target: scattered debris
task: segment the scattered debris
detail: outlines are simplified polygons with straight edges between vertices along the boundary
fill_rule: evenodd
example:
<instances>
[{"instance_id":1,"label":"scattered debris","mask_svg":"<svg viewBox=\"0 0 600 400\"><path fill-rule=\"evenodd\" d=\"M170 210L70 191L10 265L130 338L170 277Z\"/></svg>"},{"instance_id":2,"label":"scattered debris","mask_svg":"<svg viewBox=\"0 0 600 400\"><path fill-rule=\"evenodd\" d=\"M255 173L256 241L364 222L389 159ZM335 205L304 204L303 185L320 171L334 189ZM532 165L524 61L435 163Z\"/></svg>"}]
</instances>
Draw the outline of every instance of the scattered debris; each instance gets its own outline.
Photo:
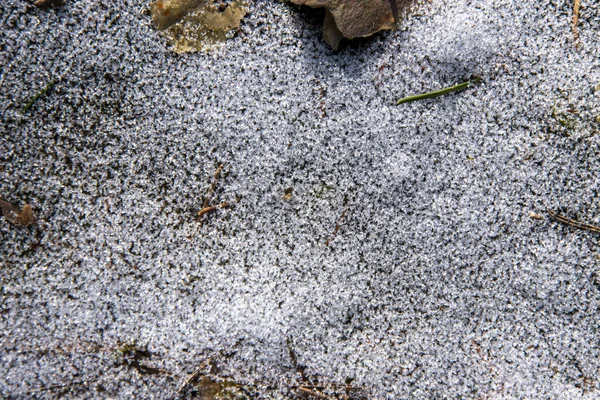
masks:
<instances>
[{"instance_id":1,"label":"scattered debris","mask_svg":"<svg viewBox=\"0 0 600 400\"><path fill-rule=\"evenodd\" d=\"M325 99L326 95L326 88L322 84L319 90L319 106L321 113L321 118L325 118L327 116Z\"/></svg>"},{"instance_id":2,"label":"scattered debris","mask_svg":"<svg viewBox=\"0 0 600 400\"><path fill-rule=\"evenodd\" d=\"M209 206L205 207L198 212L197 216L200 218L205 214L210 212L215 211L218 209L230 207L228 202L223 202L215 206Z\"/></svg>"},{"instance_id":3,"label":"scattered debris","mask_svg":"<svg viewBox=\"0 0 600 400\"><path fill-rule=\"evenodd\" d=\"M200 366L196 368L194 372L187 377L185 381L181 384L176 393L177 396L181 394L186 388L188 385L195 382L201 374L205 373L205 371L210 364L211 360L209 359L201 364Z\"/></svg>"},{"instance_id":4,"label":"scattered debris","mask_svg":"<svg viewBox=\"0 0 600 400\"><path fill-rule=\"evenodd\" d=\"M406 97L398 100L396 104L399 105L405 103L426 99L438 97L446 94L466 89L472 84L472 81L468 80L470 81L463 82L454 86L448 87L440 90Z\"/></svg>"},{"instance_id":5,"label":"scattered debris","mask_svg":"<svg viewBox=\"0 0 600 400\"><path fill-rule=\"evenodd\" d=\"M106 378L100 378L96 379L86 379L82 381L71 382L63 384L59 384L51 385L29 390L21 393L28 396L36 393L40 393L46 391L58 390L71 389L78 387L88 387L92 383L99 382Z\"/></svg>"},{"instance_id":6,"label":"scattered debris","mask_svg":"<svg viewBox=\"0 0 600 400\"><path fill-rule=\"evenodd\" d=\"M576 221L558 213L551 210L547 210L548 214L554 219L559 222L567 225L573 227L584 230L590 231L596 233L600 233L600 227L593 225L583 223Z\"/></svg>"},{"instance_id":7,"label":"scattered debris","mask_svg":"<svg viewBox=\"0 0 600 400\"><path fill-rule=\"evenodd\" d=\"M579 40L579 36L578 25L580 10L580 0L575 0L574 3L572 21L572 27L575 45L576 49L578 48L580 43Z\"/></svg>"},{"instance_id":8,"label":"scattered debris","mask_svg":"<svg viewBox=\"0 0 600 400\"><path fill-rule=\"evenodd\" d=\"M333 232L331 236L325 243L328 247L333 240L334 240L338 233L345 218L347 212L347 208L345 208L339 218L337 222Z\"/></svg>"},{"instance_id":9,"label":"scattered debris","mask_svg":"<svg viewBox=\"0 0 600 400\"><path fill-rule=\"evenodd\" d=\"M304 366L301 366L298 362L297 356L293 348L292 338L288 337L287 339L286 337L286 344L292 364L295 370L297 371L301 378L302 382L306 382L305 383L309 381L304 371Z\"/></svg>"},{"instance_id":10,"label":"scattered debris","mask_svg":"<svg viewBox=\"0 0 600 400\"><path fill-rule=\"evenodd\" d=\"M369 398L365 394L363 388L354 386L347 384L346 385L332 384L312 385L304 384L299 386L295 386L294 389L300 392L304 395L312 396L316 398L333 400L334 399L341 399L345 400L356 399L365 399Z\"/></svg>"},{"instance_id":11,"label":"scattered debris","mask_svg":"<svg viewBox=\"0 0 600 400\"><path fill-rule=\"evenodd\" d=\"M65 0L38 0L33 3L36 7L40 8L44 8L57 7L64 6L66 2Z\"/></svg>"},{"instance_id":12,"label":"scattered debris","mask_svg":"<svg viewBox=\"0 0 600 400\"><path fill-rule=\"evenodd\" d=\"M209 204L216 189L216 186L220 177L221 173L222 170L224 166L223 164L219 164L213 175L213 179L205 197L203 203L203 208L207 208Z\"/></svg>"},{"instance_id":13,"label":"scattered debris","mask_svg":"<svg viewBox=\"0 0 600 400\"><path fill-rule=\"evenodd\" d=\"M537 220L543 220L543 217L539 214L536 213L532 211L529 213L529 217L532 219Z\"/></svg>"},{"instance_id":14,"label":"scattered debris","mask_svg":"<svg viewBox=\"0 0 600 400\"><path fill-rule=\"evenodd\" d=\"M212 0L156 0L149 5L151 14L155 27L166 36L173 51L180 53L209 50L219 43L224 42L240 25L243 18L248 13L248 8L244 0L235 0L228 5Z\"/></svg>"},{"instance_id":15,"label":"scattered debris","mask_svg":"<svg viewBox=\"0 0 600 400\"><path fill-rule=\"evenodd\" d=\"M284 194L282 197L285 201L289 201L292 199L293 193L293 188L291 187L284 189Z\"/></svg>"},{"instance_id":16,"label":"scattered debris","mask_svg":"<svg viewBox=\"0 0 600 400\"><path fill-rule=\"evenodd\" d=\"M45 85L46 86L39 91L23 106L21 110L22 114L23 114L29 110L42 96L47 94L55 85L57 83L57 79L53 79Z\"/></svg>"},{"instance_id":17,"label":"scattered debris","mask_svg":"<svg viewBox=\"0 0 600 400\"><path fill-rule=\"evenodd\" d=\"M304 386L301 386L296 389L306 394L319 398L328 399L332 399L332 397L326 395L319 392L320 391L313 390Z\"/></svg>"},{"instance_id":18,"label":"scattered debris","mask_svg":"<svg viewBox=\"0 0 600 400\"><path fill-rule=\"evenodd\" d=\"M35 218L32 209L31 205L25 204L22 209L21 209L2 199L0 199L0 208L3 216L12 224L18 227L27 227L31 225L35 222Z\"/></svg>"},{"instance_id":19,"label":"scattered debris","mask_svg":"<svg viewBox=\"0 0 600 400\"><path fill-rule=\"evenodd\" d=\"M230 207L230 203L225 201L213 206L210 205L213 196L224 165L220 164L217 168L213 176L212 182L206 194L204 199L202 208L197 214L197 218L200 223L204 222L203 221L203 216L208 213L219 209L226 208Z\"/></svg>"},{"instance_id":20,"label":"scattered debris","mask_svg":"<svg viewBox=\"0 0 600 400\"><path fill-rule=\"evenodd\" d=\"M162 374L173 375L170 371L163 369L154 367L140 362L143 359L152 357L152 353L145 347L139 346L136 341L126 343L119 343L116 351L119 356L119 359L116 365L124 365L132 368L142 375L153 374Z\"/></svg>"},{"instance_id":21,"label":"scattered debris","mask_svg":"<svg viewBox=\"0 0 600 400\"><path fill-rule=\"evenodd\" d=\"M351 39L370 36L382 30L394 29L402 14L406 13L415 2L414 0L291 0L294 4L303 5L315 8L326 8L326 14L323 25L323 38L332 49L337 51L342 39Z\"/></svg>"}]
</instances>

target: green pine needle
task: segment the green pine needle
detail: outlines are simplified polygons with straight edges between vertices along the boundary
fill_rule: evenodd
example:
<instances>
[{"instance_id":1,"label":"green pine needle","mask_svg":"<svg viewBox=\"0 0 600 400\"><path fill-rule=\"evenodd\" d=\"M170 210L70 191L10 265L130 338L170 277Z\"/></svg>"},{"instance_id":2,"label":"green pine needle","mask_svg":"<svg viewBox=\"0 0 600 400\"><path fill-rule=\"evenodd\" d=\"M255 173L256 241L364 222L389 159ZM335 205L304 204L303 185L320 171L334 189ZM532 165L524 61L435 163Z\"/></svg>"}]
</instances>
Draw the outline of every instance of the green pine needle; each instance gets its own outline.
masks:
<instances>
[{"instance_id":1,"label":"green pine needle","mask_svg":"<svg viewBox=\"0 0 600 400\"><path fill-rule=\"evenodd\" d=\"M438 97L443 95L457 91L463 90L469 87L472 83L470 80L450 87L448 87L440 90L406 97L401 99L397 101L397 105L410 102L417 101L425 99Z\"/></svg>"}]
</instances>

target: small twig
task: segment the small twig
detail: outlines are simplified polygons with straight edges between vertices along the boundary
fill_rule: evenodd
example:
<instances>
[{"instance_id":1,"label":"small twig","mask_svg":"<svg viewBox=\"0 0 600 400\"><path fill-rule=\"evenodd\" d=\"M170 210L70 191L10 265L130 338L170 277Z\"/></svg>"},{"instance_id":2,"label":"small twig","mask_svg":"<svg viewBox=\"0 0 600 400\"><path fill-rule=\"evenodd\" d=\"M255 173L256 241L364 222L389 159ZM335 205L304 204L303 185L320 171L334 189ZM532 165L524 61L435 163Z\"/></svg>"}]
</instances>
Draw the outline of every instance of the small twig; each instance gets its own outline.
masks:
<instances>
[{"instance_id":1,"label":"small twig","mask_svg":"<svg viewBox=\"0 0 600 400\"><path fill-rule=\"evenodd\" d=\"M24 105L21 110L22 115L23 114L29 110L39 99L41 97L46 94L54 87L58 80L54 79L53 79L45 85L46 86L39 91L31 98L29 102Z\"/></svg>"},{"instance_id":2,"label":"small twig","mask_svg":"<svg viewBox=\"0 0 600 400\"><path fill-rule=\"evenodd\" d=\"M88 380L76 382L73 382L65 384L57 384L39 388L33 389L28 390L22 393L26 395L36 393L58 389L70 388L78 386L85 386L91 383L94 383L102 380L102 378L97 378L99 379Z\"/></svg>"},{"instance_id":3,"label":"small twig","mask_svg":"<svg viewBox=\"0 0 600 400\"><path fill-rule=\"evenodd\" d=\"M215 192L217 184L221 174L224 164L220 164L217 168L213 176L212 182L208 189L204 199L202 209L198 212L197 216L198 222L202 223L202 217L206 214L215 210L229 207L231 205L225 201L219 204L214 206L210 206L210 202Z\"/></svg>"},{"instance_id":4,"label":"small twig","mask_svg":"<svg viewBox=\"0 0 600 400\"><path fill-rule=\"evenodd\" d=\"M202 209L198 212L197 217L200 219L203 215L216 210L218 209L230 207L228 202L223 202L215 206L208 206Z\"/></svg>"},{"instance_id":5,"label":"small twig","mask_svg":"<svg viewBox=\"0 0 600 400\"><path fill-rule=\"evenodd\" d=\"M331 397L316 391L303 386L301 386L296 389L298 390L305 393L318 398L328 399L329 400L334 399Z\"/></svg>"},{"instance_id":6,"label":"small twig","mask_svg":"<svg viewBox=\"0 0 600 400\"><path fill-rule=\"evenodd\" d=\"M575 46L577 47L579 43L578 21L579 20L580 8L580 0L575 0L574 3L572 21L573 37L574 35Z\"/></svg>"},{"instance_id":7,"label":"small twig","mask_svg":"<svg viewBox=\"0 0 600 400\"><path fill-rule=\"evenodd\" d=\"M213 176L213 179L211 184L208 190L203 203L203 209L207 208L209 205L211 199L215 192L217 183L220 177L221 172L224 165L220 164L217 168Z\"/></svg>"},{"instance_id":8,"label":"small twig","mask_svg":"<svg viewBox=\"0 0 600 400\"><path fill-rule=\"evenodd\" d=\"M337 222L333 232L331 236L325 243L328 247L333 240L334 240L338 233L345 218L347 212L347 208L345 208L339 218Z\"/></svg>"},{"instance_id":9,"label":"small twig","mask_svg":"<svg viewBox=\"0 0 600 400\"><path fill-rule=\"evenodd\" d=\"M176 395L180 395L183 391L190 383L194 382L206 367L209 363L209 362L205 361L191 374L188 377L185 381L181 384L176 393Z\"/></svg>"},{"instance_id":10,"label":"small twig","mask_svg":"<svg viewBox=\"0 0 600 400\"><path fill-rule=\"evenodd\" d=\"M292 341L290 337L286 338L286 343L290 357L292 361L293 366L300 375L303 382L309 382L309 381L304 372L304 368L303 367L299 365L295 352L293 349L292 345Z\"/></svg>"},{"instance_id":11,"label":"small twig","mask_svg":"<svg viewBox=\"0 0 600 400\"><path fill-rule=\"evenodd\" d=\"M569 218L565 216L555 212L551 210L547 210L548 214L557 221L570 226L580 229L590 231L596 233L600 233L600 227L593 225L582 223Z\"/></svg>"},{"instance_id":12,"label":"small twig","mask_svg":"<svg viewBox=\"0 0 600 400\"><path fill-rule=\"evenodd\" d=\"M466 89L471 85L472 81L471 80L449 87L440 90L406 97L402 99L398 100L396 104L399 105L405 103L426 99L438 97L450 93Z\"/></svg>"}]
</instances>

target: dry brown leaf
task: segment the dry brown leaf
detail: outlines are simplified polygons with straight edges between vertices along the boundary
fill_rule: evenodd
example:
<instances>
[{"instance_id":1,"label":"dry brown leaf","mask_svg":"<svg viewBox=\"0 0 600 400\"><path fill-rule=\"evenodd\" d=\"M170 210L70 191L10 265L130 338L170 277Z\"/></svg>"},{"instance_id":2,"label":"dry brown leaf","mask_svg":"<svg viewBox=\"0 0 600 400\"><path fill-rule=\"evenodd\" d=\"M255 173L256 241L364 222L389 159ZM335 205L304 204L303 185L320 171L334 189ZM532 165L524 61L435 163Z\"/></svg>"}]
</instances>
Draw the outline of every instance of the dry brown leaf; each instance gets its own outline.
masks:
<instances>
[{"instance_id":1,"label":"dry brown leaf","mask_svg":"<svg viewBox=\"0 0 600 400\"><path fill-rule=\"evenodd\" d=\"M395 29L397 21L395 15L403 15L416 0L289 0L297 5L304 5L315 8L326 8L326 14L323 29L323 38L334 50L338 50L340 42L343 38L350 39L369 36L382 30Z\"/></svg>"},{"instance_id":2,"label":"dry brown leaf","mask_svg":"<svg viewBox=\"0 0 600 400\"><path fill-rule=\"evenodd\" d=\"M155 27L164 33L174 51L178 53L209 50L217 44L226 40L229 33L240 26L241 21L248 11L246 4L243 0L237 0L220 11L213 0L157 0L149 5Z\"/></svg>"},{"instance_id":3,"label":"dry brown leaf","mask_svg":"<svg viewBox=\"0 0 600 400\"><path fill-rule=\"evenodd\" d=\"M24 205L22 210L8 202L4 200L0 199L0 208L3 216L12 224L19 227L25 227L29 226L33 223L35 219L33 213L31 205L27 204Z\"/></svg>"}]
</instances>

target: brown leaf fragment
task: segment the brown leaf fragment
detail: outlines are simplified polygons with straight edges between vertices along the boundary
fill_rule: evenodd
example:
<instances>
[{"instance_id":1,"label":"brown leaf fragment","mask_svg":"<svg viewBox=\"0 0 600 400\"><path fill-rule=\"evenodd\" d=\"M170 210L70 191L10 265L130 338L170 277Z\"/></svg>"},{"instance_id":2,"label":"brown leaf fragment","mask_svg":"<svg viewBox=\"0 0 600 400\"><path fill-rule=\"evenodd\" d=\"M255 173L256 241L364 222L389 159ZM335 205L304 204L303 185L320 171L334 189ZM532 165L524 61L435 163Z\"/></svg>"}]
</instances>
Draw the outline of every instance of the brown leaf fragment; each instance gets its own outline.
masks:
<instances>
[{"instance_id":1,"label":"brown leaf fragment","mask_svg":"<svg viewBox=\"0 0 600 400\"><path fill-rule=\"evenodd\" d=\"M173 50L178 53L209 50L217 44L226 40L233 30L237 29L248 10L246 3L242 0L235 0L227 6L221 7L213 0L156 0L149 5L154 25L168 40Z\"/></svg>"},{"instance_id":2,"label":"brown leaf fragment","mask_svg":"<svg viewBox=\"0 0 600 400\"><path fill-rule=\"evenodd\" d=\"M65 0L38 0L33 3L36 7L41 8L59 7L65 5Z\"/></svg>"},{"instance_id":3,"label":"brown leaf fragment","mask_svg":"<svg viewBox=\"0 0 600 400\"><path fill-rule=\"evenodd\" d=\"M314 8L326 8L326 14L323 30L323 38L334 50L338 49L342 38L350 39L369 36L382 30L394 29L401 15L405 14L416 0L290 0L293 4L304 5Z\"/></svg>"},{"instance_id":4,"label":"brown leaf fragment","mask_svg":"<svg viewBox=\"0 0 600 400\"><path fill-rule=\"evenodd\" d=\"M4 200L0 199L0 207L2 214L7 221L14 225L18 227L26 227L31 225L35 220L32 209L31 205L27 204L24 205L22 210L8 202Z\"/></svg>"}]
</instances>

